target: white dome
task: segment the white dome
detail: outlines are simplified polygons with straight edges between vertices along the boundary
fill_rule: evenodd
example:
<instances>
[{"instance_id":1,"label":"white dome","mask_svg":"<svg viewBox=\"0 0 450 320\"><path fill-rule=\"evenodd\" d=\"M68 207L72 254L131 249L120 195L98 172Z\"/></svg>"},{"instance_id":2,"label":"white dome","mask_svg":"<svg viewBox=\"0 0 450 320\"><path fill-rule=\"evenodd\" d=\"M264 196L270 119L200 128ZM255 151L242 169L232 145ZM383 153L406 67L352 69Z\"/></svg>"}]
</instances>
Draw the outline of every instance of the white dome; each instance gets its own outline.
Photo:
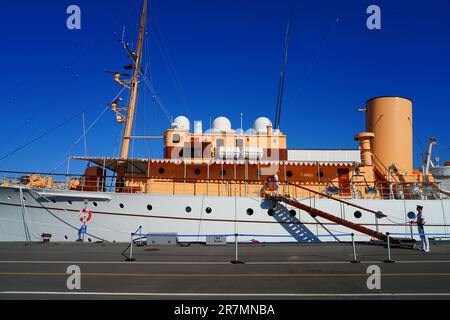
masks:
<instances>
[{"instance_id":1,"label":"white dome","mask_svg":"<svg viewBox=\"0 0 450 320\"><path fill-rule=\"evenodd\" d=\"M253 129L254 129L256 133L267 133L267 128L268 126L272 126L272 121L265 117L259 117L254 123Z\"/></svg>"},{"instance_id":2,"label":"white dome","mask_svg":"<svg viewBox=\"0 0 450 320\"><path fill-rule=\"evenodd\" d=\"M219 117L215 119L213 123L213 132L219 133L223 133L231 130L231 123L229 119L225 117Z\"/></svg>"},{"instance_id":3,"label":"white dome","mask_svg":"<svg viewBox=\"0 0 450 320\"><path fill-rule=\"evenodd\" d=\"M175 119L173 125L171 126L175 129L181 130L190 131L190 121L187 117L183 116L180 116Z\"/></svg>"}]
</instances>

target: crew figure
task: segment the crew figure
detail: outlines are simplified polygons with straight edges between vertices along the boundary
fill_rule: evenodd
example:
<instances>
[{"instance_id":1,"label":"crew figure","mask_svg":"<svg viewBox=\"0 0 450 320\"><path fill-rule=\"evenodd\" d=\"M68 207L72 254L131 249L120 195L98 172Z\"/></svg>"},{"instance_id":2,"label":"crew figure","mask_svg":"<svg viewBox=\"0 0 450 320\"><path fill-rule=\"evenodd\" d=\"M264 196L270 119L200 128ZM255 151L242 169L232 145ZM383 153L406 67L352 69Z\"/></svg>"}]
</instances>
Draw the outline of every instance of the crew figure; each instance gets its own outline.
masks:
<instances>
[{"instance_id":1,"label":"crew figure","mask_svg":"<svg viewBox=\"0 0 450 320\"><path fill-rule=\"evenodd\" d=\"M274 188L277 196L278 194L279 196L279 179L278 174L275 174L274 177Z\"/></svg>"},{"instance_id":2,"label":"crew figure","mask_svg":"<svg viewBox=\"0 0 450 320\"><path fill-rule=\"evenodd\" d=\"M416 223L418 227L418 231L420 235L421 241L421 246L422 246L421 250L425 252L430 252L430 249L429 242L424 230L425 220L423 216L423 206L418 205L417 207L417 211L418 213L415 220L411 221L411 223Z\"/></svg>"}]
</instances>

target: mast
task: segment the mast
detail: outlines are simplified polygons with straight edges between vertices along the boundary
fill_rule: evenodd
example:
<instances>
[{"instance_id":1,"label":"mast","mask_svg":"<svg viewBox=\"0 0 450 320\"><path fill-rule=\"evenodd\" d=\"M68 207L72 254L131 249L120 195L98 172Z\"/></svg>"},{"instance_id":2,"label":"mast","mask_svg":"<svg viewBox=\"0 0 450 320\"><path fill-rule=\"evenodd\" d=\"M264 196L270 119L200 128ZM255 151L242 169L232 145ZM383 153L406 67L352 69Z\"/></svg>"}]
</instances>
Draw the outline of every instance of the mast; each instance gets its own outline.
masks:
<instances>
[{"instance_id":1,"label":"mast","mask_svg":"<svg viewBox=\"0 0 450 320\"><path fill-rule=\"evenodd\" d=\"M142 12L136 53L131 55L134 62L134 72L130 83L131 89L131 94L127 110L126 125L125 131L123 136L120 160L118 164L118 173L116 185L119 190L124 187L124 178L126 174L127 162L129 155L129 151L133 128L134 122L139 82L139 75L141 71L142 57L143 45L147 11L147 0L144 0L143 8Z\"/></svg>"},{"instance_id":2,"label":"mast","mask_svg":"<svg viewBox=\"0 0 450 320\"><path fill-rule=\"evenodd\" d=\"M139 80L139 74L141 69L142 57L143 43L145 27L147 11L147 0L144 0L144 5L142 13L140 26L139 29L139 33L137 50L136 54L134 58L135 65L134 66L134 73L131 82L131 94L128 107L128 113L126 121L126 126L123 138L121 153L121 160L127 160L129 156L129 147L133 129L138 90Z\"/></svg>"}]
</instances>

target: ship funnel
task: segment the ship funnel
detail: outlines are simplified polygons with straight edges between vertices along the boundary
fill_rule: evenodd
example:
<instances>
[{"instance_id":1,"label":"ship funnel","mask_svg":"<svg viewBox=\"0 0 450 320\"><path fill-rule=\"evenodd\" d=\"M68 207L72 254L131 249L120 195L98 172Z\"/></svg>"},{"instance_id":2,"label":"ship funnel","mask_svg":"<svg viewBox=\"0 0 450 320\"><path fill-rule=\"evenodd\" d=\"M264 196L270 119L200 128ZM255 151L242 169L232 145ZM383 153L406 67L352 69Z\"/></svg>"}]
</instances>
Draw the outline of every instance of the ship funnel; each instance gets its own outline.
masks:
<instances>
[{"instance_id":1,"label":"ship funnel","mask_svg":"<svg viewBox=\"0 0 450 320\"><path fill-rule=\"evenodd\" d=\"M398 169L407 173L412 173L413 169L413 117L412 113L413 105L412 101L408 99L399 97L381 97L369 100L366 104L366 132L371 132L375 135L372 142L372 149L375 159L375 164L385 169L393 165Z\"/></svg>"}]
</instances>

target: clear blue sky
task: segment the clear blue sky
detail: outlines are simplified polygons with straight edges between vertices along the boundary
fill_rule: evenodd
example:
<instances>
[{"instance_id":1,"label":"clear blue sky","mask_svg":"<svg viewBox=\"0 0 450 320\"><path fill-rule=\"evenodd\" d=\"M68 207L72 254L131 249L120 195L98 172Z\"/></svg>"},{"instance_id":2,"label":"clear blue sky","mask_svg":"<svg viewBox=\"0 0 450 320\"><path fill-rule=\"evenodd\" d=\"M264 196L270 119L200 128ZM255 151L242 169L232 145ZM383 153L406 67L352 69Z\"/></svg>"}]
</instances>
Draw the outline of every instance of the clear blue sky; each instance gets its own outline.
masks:
<instances>
[{"instance_id":1,"label":"clear blue sky","mask_svg":"<svg viewBox=\"0 0 450 320\"><path fill-rule=\"evenodd\" d=\"M430 135L438 138L437 154L444 160L450 160L450 105L449 101L450 81L450 0L418 1L353 1L317 0L313 1L293 1L293 20L284 108L281 125L291 148L357 148L353 135L364 130L364 115L355 111L370 98L382 95L396 95L414 99L415 163L419 167L422 152ZM12 1L2 0L0 4L0 20L2 75L0 79L0 111L2 115L2 138L0 142L0 158L86 108L86 127L94 121L118 92L120 88L103 69L118 70L129 62L117 41L125 25L128 42L135 43L141 1L133 0ZM244 113L244 127L249 128L258 116L274 117L279 72L285 31L290 9L290 1L272 0L152 0L149 18L145 64L159 96L172 115L186 115L193 120L202 120L207 128L211 118L223 115L231 119L235 128L239 126L240 112ZM84 155L83 143L73 144L82 135L82 120L80 115L62 127L0 163L0 170L29 170L66 172L65 156ZM115 123L114 115L108 110L87 135L89 156L117 156L121 126ZM140 97L136 134L160 135L171 125L160 108L154 104L148 91L144 90ZM82 30L70 32L66 27L66 8L71 4L80 5L82 12ZM382 31L371 31L366 28L366 8L372 4L380 5L382 12ZM162 157L162 144L154 141L134 145L133 156Z\"/></svg>"}]
</instances>

